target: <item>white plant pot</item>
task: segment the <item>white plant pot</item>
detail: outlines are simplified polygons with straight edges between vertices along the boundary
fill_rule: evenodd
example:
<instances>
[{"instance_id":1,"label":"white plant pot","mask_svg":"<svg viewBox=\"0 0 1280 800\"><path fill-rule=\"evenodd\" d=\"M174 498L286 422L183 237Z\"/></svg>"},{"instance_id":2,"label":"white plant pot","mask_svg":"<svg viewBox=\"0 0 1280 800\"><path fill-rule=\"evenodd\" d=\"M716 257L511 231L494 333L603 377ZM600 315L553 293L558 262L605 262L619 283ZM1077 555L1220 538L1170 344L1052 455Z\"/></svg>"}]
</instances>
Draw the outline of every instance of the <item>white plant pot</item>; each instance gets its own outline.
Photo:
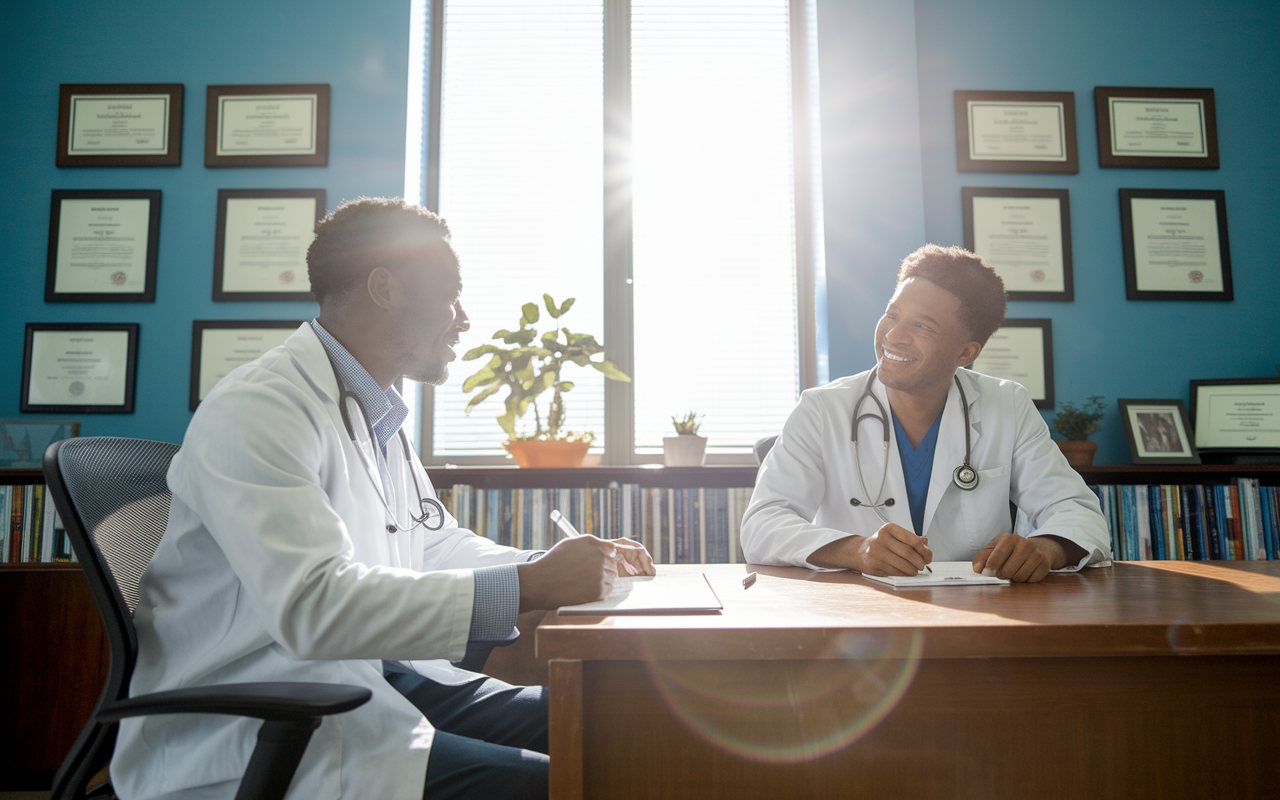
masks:
<instances>
[{"instance_id":1,"label":"white plant pot","mask_svg":"<svg viewBox=\"0 0 1280 800\"><path fill-rule=\"evenodd\" d=\"M680 435L673 437L664 437L664 465L671 467L698 466L704 465L707 437L695 435Z\"/></svg>"}]
</instances>

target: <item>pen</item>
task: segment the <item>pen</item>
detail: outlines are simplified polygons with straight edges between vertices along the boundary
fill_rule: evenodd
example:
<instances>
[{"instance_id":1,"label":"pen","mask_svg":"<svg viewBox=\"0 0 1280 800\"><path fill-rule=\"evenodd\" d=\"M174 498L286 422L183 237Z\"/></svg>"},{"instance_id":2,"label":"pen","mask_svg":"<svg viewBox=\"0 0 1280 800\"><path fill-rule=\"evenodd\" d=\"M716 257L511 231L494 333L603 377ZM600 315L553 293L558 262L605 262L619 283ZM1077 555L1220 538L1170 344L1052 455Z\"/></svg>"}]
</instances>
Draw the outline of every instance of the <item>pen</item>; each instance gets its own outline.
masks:
<instances>
[{"instance_id":1,"label":"pen","mask_svg":"<svg viewBox=\"0 0 1280 800\"><path fill-rule=\"evenodd\" d=\"M744 589L749 588L749 586L753 584L757 578L757 572L751 572L743 578L742 584Z\"/></svg>"},{"instance_id":2,"label":"pen","mask_svg":"<svg viewBox=\"0 0 1280 800\"><path fill-rule=\"evenodd\" d=\"M550 513L550 519L562 532L566 538L572 538L579 537L583 535L557 509L553 509ZM632 575L639 574L637 568L633 566L619 553L615 557L617 561L623 565L628 573Z\"/></svg>"}]
</instances>

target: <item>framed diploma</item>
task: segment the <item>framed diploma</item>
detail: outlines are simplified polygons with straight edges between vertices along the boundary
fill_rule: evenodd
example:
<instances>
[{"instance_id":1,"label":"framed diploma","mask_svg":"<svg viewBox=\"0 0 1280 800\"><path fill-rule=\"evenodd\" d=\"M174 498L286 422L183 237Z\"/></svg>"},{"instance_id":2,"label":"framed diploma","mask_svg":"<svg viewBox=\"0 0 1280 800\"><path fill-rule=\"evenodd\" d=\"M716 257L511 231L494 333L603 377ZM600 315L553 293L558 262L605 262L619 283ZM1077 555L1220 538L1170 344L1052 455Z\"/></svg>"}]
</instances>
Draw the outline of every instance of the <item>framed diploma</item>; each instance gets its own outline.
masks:
<instances>
[{"instance_id":1,"label":"framed diploma","mask_svg":"<svg viewBox=\"0 0 1280 800\"><path fill-rule=\"evenodd\" d=\"M59 167L94 166L177 166L181 164L181 142L184 88L182 84L60 84L55 164Z\"/></svg>"},{"instance_id":2,"label":"framed diploma","mask_svg":"<svg viewBox=\"0 0 1280 800\"><path fill-rule=\"evenodd\" d=\"M312 300L305 255L314 237L315 226L324 215L325 189L287 189L283 190L219 190L215 245L213 301L257 301Z\"/></svg>"},{"instance_id":3,"label":"framed diploma","mask_svg":"<svg viewBox=\"0 0 1280 800\"><path fill-rule=\"evenodd\" d=\"M983 258L1002 278L1010 300L1070 301L1074 300L1069 199L1069 191L1063 189L987 188L962 187L965 248Z\"/></svg>"},{"instance_id":4,"label":"framed diploma","mask_svg":"<svg viewBox=\"0 0 1280 800\"><path fill-rule=\"evenodd\" d=\"M958 91L954 93L957 144L957 167L960 172L1078 173L1074 93L1068 92Z\"/></svg>"},{"instance_id":5,"label":"framed diploma","mask_svg":"<svg viewBox=\"0 0 1280 800\"><path fill-rule=\"evenodd\" d=\"M1224 192L1220 190L1153 190L1119 189L1127 296L1128 300L1233 300L1233 294Z\"/></svg>"},{"instance_id":6,"label":"framed diploma","mask_svg":"<svg viewBox=\"0 0 1280 800\"><path fill-rule=\"evenodd\" d=\"M1191 407L1195 444L1207 461L1233 460L1233 456L1252 456L1256 463L1280 463L1280 378L1191 380ZM1258 456L1270 456L1259 461Z\"/></svg>"},{"instance_id":7,"label":"framed diploma","mask_svg":"<svg viewBox=\"0 0 1280 800\"><path fill-rule=\"evenodd\" d=\"M1023 385L1029 392L1036 408L1052 410L1055 406L1052 349L1052 323L1050 319L1006 319L1001 326L990 338L970 368L976 371L995 377L1014 381Z\"/></svg>"},{"instance_id":8,"label":"framed diploma","mask_svg":"<svg viewBox=\"0 0 1280 800\"><path fill-rule=\"evenodd\" d=\"M1099 160L1100 167L1219 169L1214 89L1185 89L1118 87L1095 87L1095 98Z\"/></svg>"},{"instance_id":9,"label":"framed diploma","mask_svg":"<svg viewBox=\"0 0 1280 800\"><path fill-rule=\"evenodd\" d=\"M328 84L292 84L288 85L209 85L206 98L205 167L300 166L326 166L328 157L330 88Z\"/></svg>"},{"instance_id":10,"label":"framed diploma","mask_svg":"<svg viewBox=\"0 0 1280 800\"><path fill-rule=\"evenodd\" d=\"M282 321L278 320L256 321L197 320L193 322L189 407L193 412L215 384L236 367L254 360L274 347L280 345L300 327L302 321Z\"/></svg>"},{"instance_id":11,"label":"framed diploma","mask_svg":"<svg viewBox=\"0 0 1280 800\"><path fill-rule=\"evenodd\" d=\"M132 413L134 409L134 394L139 325L135 323L105 324L59 324L27 323L26 329L20 409L22 413Z\"/></svg>"},{"instance_id":12,"label":"framed diploma","mask_svg":"<svg viewBox=\"0 0 1280 800\"><path fill-rule=\"evenodd\" d=\"M1201 459L1192 440L1191 428L1184 405L1180 399L1159 400L1151 399L1119 399L1119 404L1133 464L1172 465L1176 464L1197 465L1201 463Z\"/></svg>"},{"instance_id":13,"label":"framed diploma","mask_svg":"<svg viewBox=\"0 0 1280 800\"><path fill-rule=\"evenodd\" d=\"M52 190L45 292L45 302L154 302L158 252L161 194L160 190Z\"/></svg>"}]
</instances>

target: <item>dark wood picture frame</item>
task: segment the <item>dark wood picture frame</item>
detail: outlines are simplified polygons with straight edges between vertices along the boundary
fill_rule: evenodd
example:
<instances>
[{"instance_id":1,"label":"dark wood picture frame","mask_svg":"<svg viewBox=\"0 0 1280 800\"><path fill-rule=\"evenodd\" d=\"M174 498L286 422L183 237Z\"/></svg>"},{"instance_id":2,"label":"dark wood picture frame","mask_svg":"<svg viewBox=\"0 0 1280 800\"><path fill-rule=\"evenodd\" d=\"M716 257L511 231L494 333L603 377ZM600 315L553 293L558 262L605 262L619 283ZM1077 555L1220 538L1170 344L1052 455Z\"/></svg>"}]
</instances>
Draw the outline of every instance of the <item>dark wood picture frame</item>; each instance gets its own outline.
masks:
<instances>
[{"instance_id":1,"label":"dark wood picture frame","mask_svg":"<svg viewBox=\"0 0 1280 800\"><path fill-rule=\"evenodd\" d=\"M195 320L192 324L192 338L189 392L189 410L196 411L201 399L200 392L201 364L203 356L203 332L209 329L232 330L257 330L266 329L275 330L282 329L295 330L304 322L300 320Z\"/></svg>"},{"instance_id":2,"label":"dark wood picture frame","mask_svg":"<svg viewBox=\"0 0 1280 800\"><path fill-rule=\"evenodd\" d=\"M99 413L133 413L134 407L138 346L140 330L139 323L26 323L21 388L20 413L58 413L62 414ZM127 343L124 402L118 405L34 404L29 402L33 352L36 334L44 331L61 332L91 331L98 332L114 332L123 331L128 334Z\"/></svg>"},{"instance_id":3,"label":"dark wood picture frame","mask_svg":"<svg viewBox=\"0 0 1280 800\"><path fill-rule=\"evenodd\" d=\"M973 200L978 197L1009 198L1051 198L1059 200L1064 289L1060 291L1007 291L1008 300L1070 302L1074 300L1074 288L1072 256L1070 205L1069 189L962 187L962 209L965 248L975 253L976 239L974 221Z\"/></svg>"},{"instance_id":4,"label":"dark wood picture frame","mask_svg":"<svg viewBox=\"0 0 1280 800\"><path fill-rule=\"evenodd\" d=\"M139 166L181 166L184 84L60 84L55 163L57 167ZM131 154L73 155L69 154L73 121L72 97L86 95L161 95L168 95L166 142L165 154Z\"/></svg>"},{"instance_id":5,"label":"dark wood picture frame","mask_svg":"<svg viewBox=\"0 0 1280 800\"><path fill-rule=\"evenodd\" d=\"M217 212L215 236L214 269L212 299L217 302L254 301L313 301L314 297L310 290L302 291L287 290L275 291L231 291L224 289L225 273L227 213L228 200L250 198L270 199L275 198L314 198L316 211L316 224L325 216L326 190L322 189L219 189L217 199Z\"/></svg>"},{"instance_id":6,"label":"dark wood picture frame","mask_svg":"<svg viewBox=\"0 0 1280 800\"><path fill-rule=\"evenodd\" d=\"M1132 463L1136 465L1201 465L1201 459L1195 447L1194 436L1186 408L1180 399L1118 399L1120 411L1123 422ZM1143 450L1151 451L1138 443L1141 432L1135 428L1130 409L1136 406L1157 406L1163 413L1174 415L1175 423L1180 420L1182 436L1177 439L1186 455L1154 456L1141 454Z\"/></svg>"},{"instance_id":7,"label":"dark wood picture frame","mask_svg":"<svg viewBox=\"0 0 1280 800\"><path fill-rule=\"evenodd\" d=\"M1094 89L1099 163L1101 168L1219 169L1219 157L1214 90L1210 88L1168 88L1099 86ZM1112 145L1112 128L1111 101L1115 98L1194 100L1201 101L1203 110L1202 133L1205 150L1205 156L1133 156L1115 155Z\"/></svg>"},{"instance_id":8,"label":"dark wood picture frame","mask_svg":"<svg viewBox=\"0 0 1280 800\"><path fill-rule=\"evenodd\" d=\"M44 301L50 302L155 302L161 203L163 193L159 190L52 190ZM144 199L150 201L148 221L144 289L140 292L57 292L57 265L63 200L131 200Z\"/></svg>"},{"instance_id":9,"label":"dark wood picture frame","mask_svg":"<svg viewBox=\"0 0 1280 800\"><path fill-rule=\"evenodd\" d=\"M1079 172L1074 92L1036 92L956 90L954 94L956 135L957 170L963 172L1075 174ZM970 153L971 135L969 102L988 102L994 104L1041 103L1062 103L1062 134L1064 161L1054 161L1018 159L1000 160L972 159Z\"/></svg>"},{"instance_id":10,"label":"dark wood picture frame","mask_svg":"<svg viewBox=\"0 0 1280 800\"><path fill-rule=\"evenodd\" d=\"M1173 301L1185 300L1204 301L1232 301L1234 297L1225 200L1225 191L1219 190L1119 189L1126 288L1126 295L1129 300L1150 300ZM1222 274L1222 289L1217 291L1170 291L1139 289L1131 202L1133 199L1198 200L1214 200L1216 204L1217 231Z\"/></svg>"},{"instance_id":11,"label":"dark wood picture frame","mask_svg":"<svg viewBox=\"0 0 1280 800\"><path fill-rule=\"evenodd\" d=\"M1032 397L1035 408L1043 410L1051 410L1056 406L1054 380L1052 328L1052 320L1048 318L1020 318L1014 319L1006 318L1001 324L1000 328L1039 328L1042 333L1042 339L1044 374L1043 379L1045 394L1043 398ZM968 367L973 368L972 364Z\"/></svg>"},{"instance_id":12,"label":"dark wood picture frame","mask_svg":"<svg viewBox=\"0 0 1280 800\"><path fill-rule=\"evenodd\" d=\"M264 84L260 85L208 85L206 95L205 153L205 167L317 166L327 166L329 142L330 84ZM286 95L290 96L315 95L315 152L299 154L218 155L218 136L222 97L246 95Z\"/></svg>"}]
</instances>

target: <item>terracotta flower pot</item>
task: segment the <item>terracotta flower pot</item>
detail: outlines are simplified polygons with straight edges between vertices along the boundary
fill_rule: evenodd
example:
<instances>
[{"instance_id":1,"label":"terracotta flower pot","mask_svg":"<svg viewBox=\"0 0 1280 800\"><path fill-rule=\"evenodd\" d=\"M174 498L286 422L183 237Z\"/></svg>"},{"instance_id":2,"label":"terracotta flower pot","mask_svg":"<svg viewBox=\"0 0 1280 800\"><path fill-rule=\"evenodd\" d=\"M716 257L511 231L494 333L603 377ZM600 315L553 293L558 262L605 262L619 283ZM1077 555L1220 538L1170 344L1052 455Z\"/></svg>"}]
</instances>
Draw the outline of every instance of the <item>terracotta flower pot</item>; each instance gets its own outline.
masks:
<instances>
[{"instance_id":1,"label":"terracotta flower pot","mask_svg":"<svg viewBox=\"0 0 1280 800\"><path fill-rule=\"evenodd\" d=\"M529 468L576 468L582 465L590 445L586 442L529 440L513 442L503 445L514 458L520 467Z\"/></svg>"},{"instance_id":2,"label":"terracotta flower pot","mask_svg":"<svg viewBox=\"0 0 1280 800\"><path fill-rule=\"evenodd\" d=\"M706 437L695 435L680 435L673 437L663 437L664 465L673 467L682 466L703 466L705 459Z\"/></svg>"},{"instance_id":3,"label":"terracotta flower pot","mask_svg":"<svg viewBox=\"0 0 1280 800\"><path fill-rule=\"evenodd\" d=\"M1088 466L1092 464L1097 448L1097 443L1090 441L1080 441L1054 440L1063 453L1070 465L1075 466Z\"/></svg>"}]
</instances>

